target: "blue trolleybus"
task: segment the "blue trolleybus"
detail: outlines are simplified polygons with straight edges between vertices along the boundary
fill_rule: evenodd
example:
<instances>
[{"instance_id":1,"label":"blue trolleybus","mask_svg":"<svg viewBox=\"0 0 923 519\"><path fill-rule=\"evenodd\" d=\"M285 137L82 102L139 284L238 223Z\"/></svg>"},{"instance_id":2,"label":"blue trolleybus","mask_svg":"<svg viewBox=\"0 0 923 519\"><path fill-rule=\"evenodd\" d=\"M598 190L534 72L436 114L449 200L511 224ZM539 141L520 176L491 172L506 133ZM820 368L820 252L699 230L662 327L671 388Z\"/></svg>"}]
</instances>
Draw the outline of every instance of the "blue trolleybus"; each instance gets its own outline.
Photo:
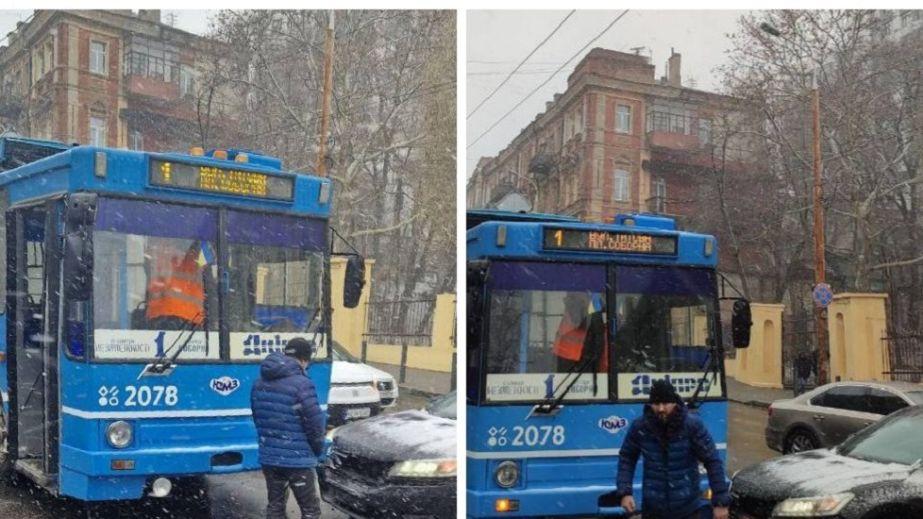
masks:
<instances>
[{"instance_id":1,"label":"blue trolleybus","mask_svg":"<svg viewBox=\"0 0 923 519\"><path fill-rule=\"evenodd\" d=\"M139 152L8 138L0 140L0 198L4 244L6 298L0 340L0 386L2 393L3 464L56 494L88 502L164 497L205 475L258 469L257 440L249 403L251 383L259 377L259 361L297 335L315 340L316 352L309 371L324 406L330 383L330 332L331 184L328 179L284 171L278 158L230 150L184 154ZM362 259L356 255L347 260L344 305L356 306L361 289Z\"/></svg>"},{"instance_id":2,"label":"blue trolleybus","mask_svg":"<svg viewBox=\"0 0 923 519\"><path fill-rule=\"evenodd\" d=\"M612 224L593 224L566 217L471 211L467 236L468 284L467 409L467 511L472 517L621 515L624 511L607 494L614 491L619 449L630 421L640 416L653 380L669 379L682 396L693 402L725 458L727 437L727 413L717 276L717 245L713 236L677 231L673 219L649 215L619 215ZM749 341L749 304L742 299L734 302L734 344L744 347ZM641 509L640 468L636 473L636 498Z\"/></svg>"}]
</instances>

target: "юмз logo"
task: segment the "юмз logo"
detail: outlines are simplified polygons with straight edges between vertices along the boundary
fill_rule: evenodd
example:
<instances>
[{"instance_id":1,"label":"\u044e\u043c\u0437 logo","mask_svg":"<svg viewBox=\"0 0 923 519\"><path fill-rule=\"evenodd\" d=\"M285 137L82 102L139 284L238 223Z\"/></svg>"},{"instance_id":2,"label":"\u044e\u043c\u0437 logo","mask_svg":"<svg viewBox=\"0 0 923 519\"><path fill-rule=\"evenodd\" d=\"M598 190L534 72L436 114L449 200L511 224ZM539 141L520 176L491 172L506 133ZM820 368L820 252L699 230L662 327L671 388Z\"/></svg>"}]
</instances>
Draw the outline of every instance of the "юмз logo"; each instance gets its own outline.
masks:
<instances>
[{"instance_id":1,"label":"\u044e\u043c\u0437 logo","mask_svg":"<svg viewBox=\"0 0 923 519\"><path fill-rule=\"evenodd\" d=\"M212 389L223 396L226 396L235 391L241 385L238 379L227 376L223 376L216 379L211 379L210 384L209 384Z\"/></svg>"},{"instance_id":2,"label":"\u044e\u043c\u0437 logo","mask_svg":"<svg viewBox=\"0 0 923 519\"><path fill-rule=\"evenodd\" d=\"M620 417L614 415L609 417L600 419L598 423L599 427L612 434L616 434L628 425L628 422L626 418Z\"/></svg>"}]
</instances>

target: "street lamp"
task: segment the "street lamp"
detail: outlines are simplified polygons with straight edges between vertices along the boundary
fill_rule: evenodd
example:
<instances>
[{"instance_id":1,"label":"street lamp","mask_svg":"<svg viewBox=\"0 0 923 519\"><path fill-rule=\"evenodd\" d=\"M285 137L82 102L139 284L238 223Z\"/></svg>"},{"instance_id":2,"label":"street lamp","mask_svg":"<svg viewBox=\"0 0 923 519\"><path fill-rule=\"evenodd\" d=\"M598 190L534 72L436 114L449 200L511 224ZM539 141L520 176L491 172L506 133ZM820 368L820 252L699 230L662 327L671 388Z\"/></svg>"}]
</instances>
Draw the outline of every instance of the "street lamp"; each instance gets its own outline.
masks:
<instances>
[{"instance_id":1,"label":"street lamp","mask_svg":"<svg viewBox=\"0 0 923 519\"><path fill-rule=\"evenodd\" d=\"M813 225L814 269L815 287L825 283L825 248L823 194L822 178L820 110L817 67L812 74L812 82L811 89L812 93L813 137ZM828 373L829 353L827 335L827 321L825 309L815 303L814 308L818 361L817 384L827 383ZM759 27L762 31L773 37L779 37L783 33L767 22L762 22Z\"/></svg>"}]
</instances>

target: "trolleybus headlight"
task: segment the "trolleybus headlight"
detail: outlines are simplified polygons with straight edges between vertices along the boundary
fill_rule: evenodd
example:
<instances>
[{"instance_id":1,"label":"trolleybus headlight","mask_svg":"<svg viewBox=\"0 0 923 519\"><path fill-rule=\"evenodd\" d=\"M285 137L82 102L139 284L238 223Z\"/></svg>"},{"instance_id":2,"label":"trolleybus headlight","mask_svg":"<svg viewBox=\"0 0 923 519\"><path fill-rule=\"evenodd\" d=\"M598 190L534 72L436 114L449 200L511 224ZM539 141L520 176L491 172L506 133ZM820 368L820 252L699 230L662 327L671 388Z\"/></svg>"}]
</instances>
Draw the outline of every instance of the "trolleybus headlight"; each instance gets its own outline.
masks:
<instances>
[{"instance_id":1,"label":"trolleybus headlight","mask_svg":"<svg viewBox=\"0 0 923 519\"><path fill-rule=\"evenodd\" d=\"M396 477L425 478L455 477L457 470L457 461L454 459L428 459L424 460L411 460L399 462L394 465L389 472L389 476Z\"/></svg>"},{"instance_id":2,"label":"trolleybus headlight","mask_svg":"<svg viewBox=\"0 0 923 519\"><path fill-rule=\"evenodd\" d=\"M132 426L128 422L122 421L117 421L112 423L107 427L106 436L109 443L112 447L119 448L125 448L131 443L133 436Z\"/></svg>"},{"instance_id":3,"label":"trolleybus headlight","mask_svg":"<svg viewBox=\"0 0 923 519\"><path fill-rule=\"evenodd\" d=\"M517 462L508 460L499 464L495 472L495 479L498 485L503 488L510 488L516 485L518 482L520 474L519 464Z\"/></svg>"}]
</instances>

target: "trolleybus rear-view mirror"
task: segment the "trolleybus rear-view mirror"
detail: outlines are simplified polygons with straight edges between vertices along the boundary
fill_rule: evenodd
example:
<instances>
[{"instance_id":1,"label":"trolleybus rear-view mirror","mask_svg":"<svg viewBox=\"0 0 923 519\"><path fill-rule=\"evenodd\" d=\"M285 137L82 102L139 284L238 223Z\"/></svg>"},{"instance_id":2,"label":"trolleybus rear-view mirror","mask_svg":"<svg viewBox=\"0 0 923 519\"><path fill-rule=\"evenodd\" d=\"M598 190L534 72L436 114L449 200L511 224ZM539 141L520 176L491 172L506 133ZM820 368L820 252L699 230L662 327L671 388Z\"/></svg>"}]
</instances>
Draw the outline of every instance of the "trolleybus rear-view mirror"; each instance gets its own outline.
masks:
<instances>
[{"instance_id":1,"label":"trolleybus rear-view mirror","mask_svg":"<svg viewBox=\"0 0 923 519\"><path fill-rule=\"evenodd\" d=\"M487 262L479 261L469 262L467 266L467 278L466 282L467 290L466 300L467 316L467 341L468 349L476 349L479 343L483 318L482 313L484 294L484 287L486 283L488 272Z\"/></svg>"},{"instance_id":2,"label":"trolleybus rear-view mirror","mask_svg":"<svg viewBox=\"0 0 923 519\"><path fill-rule=\"evenodd\" d=\"M343 292L343 305L347 308L355 308L359 303L365 282L365 267L364 258L357 254L349 254L347 258Z\"/></svg>"},{"instance_id":3,"label":"trolleybus rear-view mirror","mask_svg":"<svg viewBox=\"0 0 923 519\"><path fill-rule=\"evenodd\" d=\"M732 318L732 338L734 346L738 348L748 348L750 341L750 333L752 323L750 305L748 301L744 299L738 299L733 303Z\"/></svg>"},{"instance_id":4,"label":"trolleybus rear-view mirror","mask_svg":"<svg viewBox=\"0 0 923 519\"><path fill-rule=\"evenodd\" d=\"M67 201L67 206L65 214L66 228L63 255L63 269L66 274L63 280L65 297L72 301L84 301L89 300L92 283L93 259L93 249L90 231L94 219L95 205L95 196L88 194L78 193L70 196Z\"/></svg>"}]
</instances>

